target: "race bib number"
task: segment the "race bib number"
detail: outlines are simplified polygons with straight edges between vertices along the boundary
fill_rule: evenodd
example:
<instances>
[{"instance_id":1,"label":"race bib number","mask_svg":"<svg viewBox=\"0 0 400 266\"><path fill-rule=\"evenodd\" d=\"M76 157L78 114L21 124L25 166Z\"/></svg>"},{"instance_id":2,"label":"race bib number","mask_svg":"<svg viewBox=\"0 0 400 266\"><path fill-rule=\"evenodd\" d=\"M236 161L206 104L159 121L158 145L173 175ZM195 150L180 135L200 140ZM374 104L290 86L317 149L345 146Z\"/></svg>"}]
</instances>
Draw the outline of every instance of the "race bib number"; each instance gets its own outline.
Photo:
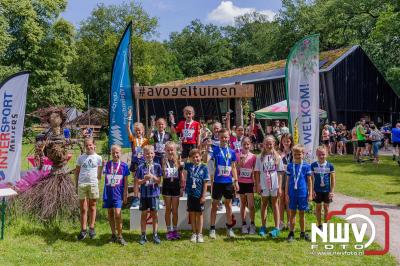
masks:
<instances>
[{"instance_id":1,"label":"race bib number","mask_svg":"<svg viewBox=\"0 0 400 266\"><path fill-rule=\"evenodd\" d=\"M177 178L178 176L178 169L176 168L166 168L166 177L169 178L174 179L172 178Z\"/></svg>"},{"instance_id":2,"label":"race bib number","mask_svg":"<svg viewBox=\"0 0 400 266\"><path fill-rule=\"evenodd\" d=\"M107 174L106 176L107 182L107 186L116 187L114 186L119 186L121 183L122 178L123 180L123 176L121 175L117 175Z\"/></svg>"},{"instance_id":3,"label":"race bib number","mask_svg":"<svg viewBox=\"0 0 400 266\"><path fill-rule=\"evenodd\" d=\"M193 138L194 130L195 129L184 129L183 132L183 137L185 138L189 138L189 139Z\"/></svg>"},{"instance_id":4,"label":"race bib number","mask_svg":"<svg viewBox=\"0 0 400 266\"><path fill-rule=\"evenodd\" d=\"M164 153L165 149L165 144L161 143L156 143L156 152L159 153Z\"/></svg>"},{"instance_id":5,"label":"race bib number","mask_svg":"<svg viewBox=\"0 0 400 266\"><path fill-rule=\"evenodd\" d=\"M136 155L138 158L142 158L143 156L143 150L141 146L137 146L136 148L135 146L135 151Z\"/></svg>"},{"instance_id":6,"label":"race bib number","mask_svg":"<svg viewBox=\"0 0 400 266\"><path fill-rule=\"evenodd\" d=\"M251 178L252 173L252 169L246 168L241 168L240 171L240 177L243 178Z\"/></svg>"},{"instance_id":7,"label":"race bib number","mask_svg":"<svg viewBox=\"0 0 400 266\"><path fill-rule=\"evenodd\" d=\"M221 176L230 176L231 172L231 167L229 166L224 166L218 165L218 175Z\"/></svg>"}]
</instances>

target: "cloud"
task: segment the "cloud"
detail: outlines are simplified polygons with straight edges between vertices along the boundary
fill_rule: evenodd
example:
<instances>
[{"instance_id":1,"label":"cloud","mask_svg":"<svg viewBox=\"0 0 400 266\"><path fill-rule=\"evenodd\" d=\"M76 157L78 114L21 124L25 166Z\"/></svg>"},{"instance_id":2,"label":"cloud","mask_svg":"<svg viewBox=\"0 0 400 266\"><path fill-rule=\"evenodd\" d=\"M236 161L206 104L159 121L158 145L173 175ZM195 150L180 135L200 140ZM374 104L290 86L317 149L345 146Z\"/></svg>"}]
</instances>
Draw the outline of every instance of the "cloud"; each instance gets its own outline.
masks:
<instances>
[{"instance_id":1,"label":"cloud","mask_svg":"<svg viewBox=\"0 0 400 266\"><path fill-rule=\"evenodd\" d=\"M221 1L220 5L209 13L207 19L208 21L213 22L219 24L228 24L233 25L234 23L234 18L245 14L255 12L255 11L267 16L272 22L274 15L275 17L275 12L274 12L270 10L258 10L254 8L243 8L236 6L231 2L233 1Z\"/></svg>"}]
</instances>

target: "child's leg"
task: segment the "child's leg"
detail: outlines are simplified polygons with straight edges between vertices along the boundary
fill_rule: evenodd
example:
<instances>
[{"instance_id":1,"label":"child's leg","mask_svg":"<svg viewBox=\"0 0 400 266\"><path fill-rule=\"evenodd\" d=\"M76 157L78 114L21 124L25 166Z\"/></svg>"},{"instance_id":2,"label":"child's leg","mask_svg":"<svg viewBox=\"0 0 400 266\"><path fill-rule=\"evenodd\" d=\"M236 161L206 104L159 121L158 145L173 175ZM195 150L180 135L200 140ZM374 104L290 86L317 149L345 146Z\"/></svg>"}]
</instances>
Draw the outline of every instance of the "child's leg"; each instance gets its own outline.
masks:
<instances>
[{"instance_id":1,"label":"child's leg","mask_svg":"<svg viewBox=\"0 0 400 266\"><path fill-rule=\"evenodd\" d=\"M80 214L81 230L84 231L87 229L87 221L88 203L88 199L83 199L81 200L80 201Z\"/></svg>"},{"instance_id":2,"label":"child's leg","mask_svg":"<svg viewBox=\"0 0 400 266\"><path fill-rule=\"evenodd\" d=\"M281 222L284 222L284 217L286 208L285 207L286 203L285 205L285 192L282 188L282 193L279 199L280 219Z\"/></svg>"},{"instance_id":3,"label":"child's leg","mask_svg":"<svg viewBox=\"0 0 400 266\"><path fill-rule=\"evenodd\" d=\"M255 215L254 198L254 194L252 193L248 193L247 195L246 193L248 207L249 209L251 223L253 224L255 220Z\"/></svg>"},{"instance_id":4,"label":"child's leg","mask_svg":"<svg viewBox=\"0 0 400 266\"><path fill-rule=\"evenodd\" d=\"M196 220L196 213L194 212L189 212L189 217L191 225L192 231L193 233L197 233Z\"/></svg>"},{"instance_id":5,"label":"child's leg","mask_svg":"<svg viewBox=\"0 0 400 266\"><path fill-rule=\"evenodd\" d=\"M152 212L151 210L151 214L153 223L153 234L157 234L158 230L158 215L157 210L153 210Z\"/></svg>"},{"instance_id":6,"label":"child's leg","mask_svg":"<svg viewBox=\"0 0 400 266\"><path fill-rule=\"evenodd\" d=\"M115 235L116 232L115 223L114 208L109 208L108 211L108 218L112 234L113 235Z\"/></svg>"},{"instance_id":7,"label":"child's leg","mask_svg":"<svg viewBox=\"0 0 400 266\"><path fill-rule=\"evenodd\" d=\"M268 201L268 197L262 197L261 200L261 216L262 226L265 227L266 225L267 211Z\"/></svg>"},{"instance_id":8,"label":"child's leg","mask_svg":"<svg viewBox=\"0 0 400 266\"><path fill-rule=\"evenodd\" d=\"M243 225L246 224L246 207L247 203L246 194L240 194L240 211L242 223Z\"/></svg>"},{"instance_id":9,"label":"child's leg","mask_svg":"<svg viewBox=\"0 0 400 266\"><path fill-rule=\"evenodd\" d=\"M89 224L90 222L89 228L91 228L93 229L95 225L96 215L96 199L89 199Z\"/></svg>"},{"instance_id":10,"label":"child's leg","mask_svg":"<svg viewBox=\"0 0 400 266\"><path fill-rule=\"evenodd\" d=\"M305 220L304 211L300 211L299 209L299 214L300 226L301 232L305 232Z\"/></svg>"},{"instance_id":11,"label":"child's leg","mask_svg":"<svg viewBox=\"0 0 400 266\"><path fill-rule=\"evenodd\" d=\"M167 229L168 232L171 231L171 198L170 196L162 196L164 197L165 207L165 222Z\"/></svg>"},{"instance_id":12,"label":"child's leg","mask_svg":"<svg viewBox=\"0 0 400 266\"><path fill-rule=\"evenodd\" d=\"M295 228L296 218L296 212L298 211L294 210L290 210L289 213L290 211L290 231L292 231L293 232Z\"/></svg>"},{"instance_id":13,"label":"child's leg","mask_svg":"<svg viewBox=\"0 0 400 266\"><path fill-rule=\"evenodd\" d=\"M273 213L275 225L276 228L279 228L280 214L279 208L278 197L276 196L277 197L272 197L272 203Z\"/></svg>"},{"instance_id":14,"label":"child's leg","mask_svg":"<svg viewBox=\"0 0 400 266\"><path fill-rule=\"evenodd\" d=\"M147 218L147 210L143 210L141 213L141 231L142 235L144 233L145 235L146 231L146 228L147 224L146 226Z\"/></svg>"},{"instance_id":15,"label":"child's leg","mask_svg":"<svg viewBox=\"0 0 400 266\"><path fill-rule=\"evenodd\" d=\"M212 203L212 205L210 217L210 224L211 226L215 226L216 219L216 215L218 206L219 200L213 200Z\"/></svg>"},{"instance_id":16,"label":"child's leg","mask_svg":"<svg viewBox=\"0 0 400 266\"><path fill-rule=\"evenodd\" d=\"M203 226L203 213L201 212L197 212L195 213L196 227L196 233L198 234L202 234Z\"/></svg>"},{"instance_id":17,"label":"child's leg","mask_svg":"<svg viewBox=\"0 0 400 266\"><path fill-rule=\"evenodd\" d=\"M230 199L225 199L224 204L225 204L226 212L226 222L228 225L232 225L232 200Z\"/></svg>"},{"instance_id":18,"label":"child's leg","mask_svg":"<svg viewBox=\"0 0 400 266\"><path fill-rule=\"evenodd\" d=\"M115 210L114 214L115 218L115 222L118 235L118 237L122 237L122 229L123 225L121 212L121 208L117 208L113 209Z\"/></svg>"},{"instance_id":19,"label":"child's leg","mask_svg":"<svg viewBox=\"0 0 400 266\"><path fill-rule=\"evenodd\" d=\"M324 205L324 221L326 224L327 220L327 216L329 211L329 203L324 203L323 207Z\"/></svg>"},{"instance_id":20,"label":"child's leg","mask_svg":"<svg viewBox=\"0 0 400 266\"><path fill-rule=\"evenodd\" d=\"M321 225L322 224L321 221L321 217L322 215L321 210L322 208L321 203L317 203L316 206L316 211L317 225Z\"/></svg>"},{"instance_id":21,"label":"child's leg","mask_svg":"<svg viewBox=\"0 0 400 266\"><path fill-rule=\"evenodd\" d=\"M174 230L176 230L178 222L178 215L179 201L179 197L173 197L171 198L172 204L172 225L173 223Z\"/></svg>"}]
</instances>

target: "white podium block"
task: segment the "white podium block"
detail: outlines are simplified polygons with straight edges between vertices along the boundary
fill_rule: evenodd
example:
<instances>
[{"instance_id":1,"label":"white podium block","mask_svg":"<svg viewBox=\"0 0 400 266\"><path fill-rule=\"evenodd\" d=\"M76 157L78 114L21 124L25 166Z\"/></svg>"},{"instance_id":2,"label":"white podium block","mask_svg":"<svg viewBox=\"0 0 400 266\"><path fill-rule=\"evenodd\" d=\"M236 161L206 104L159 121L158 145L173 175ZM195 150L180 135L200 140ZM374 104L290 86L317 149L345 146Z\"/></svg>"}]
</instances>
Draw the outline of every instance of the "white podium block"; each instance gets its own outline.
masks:
<instances>
[{"instance_id":1,"label":"white podium block","mask_svg":"<svg viewBox=\"0 0 400 266\"><path fill-rule=\"evenodd\" d=\"M179 205L178 210L178 230L191 230L191 225L189 222L189 215L187 211L187 197L180 197ZM130 230L140 230L141 210L140 212L139 207L130 207ZM205 209L203 213L203 217L204 221L203 226L204 229L208 229L210 226L211 200L211 196L206 196ZM159 230L166 230L165 217L165 207L163 201L160 201L160 208L158 211L158 226ZM216 223L215 225L217 229L222 228L226 228L226 216L225 205L220 211L217 211ZM240 207L234 206L232 208L232 213L234 218L235 228L241 227ZM147 230L152 230L152 220L149 210L147 213ZM247 223L250 224L249 218Z\"/></svg>"}]
</instances>

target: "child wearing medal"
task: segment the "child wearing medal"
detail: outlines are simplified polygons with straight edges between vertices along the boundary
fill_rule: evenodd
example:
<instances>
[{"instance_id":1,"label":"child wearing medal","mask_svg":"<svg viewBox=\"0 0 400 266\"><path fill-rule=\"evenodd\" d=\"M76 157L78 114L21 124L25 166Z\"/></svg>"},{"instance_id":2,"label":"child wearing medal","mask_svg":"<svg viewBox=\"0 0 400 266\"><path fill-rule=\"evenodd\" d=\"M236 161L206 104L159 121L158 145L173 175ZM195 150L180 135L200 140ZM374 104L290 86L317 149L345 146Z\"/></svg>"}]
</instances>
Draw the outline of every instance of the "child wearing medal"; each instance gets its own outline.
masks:
<instances>
[{"instance_id":1,"label":"child wearing medal","mask_svg":"<svg viewBox=\"0 0 400 266\"><path fill-rule=\"evenodd\" d=\"M329 205L332 201L334 195L335 183L335 172L333 164L332 164L326 160L327 154L326 148L323 146L319 146L316 150L316 154L319 160L311 164L311 169L313 176L313 182L314 186L313 193L314 202L316 202L316 214L318 227L322 230L322 225L321 221L322 211L321 205L323 201L324 213L324 222L327 222L327 215L329 211Z\"/></svg>"},{"instance_id":2,"label":"child wearing medal","mask_svg":"<svg viewBox=\"0 0 400 266\"><path fill-rule=\"evenodd\" d=\"M166 157L162 161L163 176L162 185L162 193L165 204L165 221L168 231L167 236L167 240L171 240L180 239L180 235L177 228L178 218L179 198L181 194L181 185L183 185L183 176L182 169L179 164L178 160L177 151L177 147L175 143L169 140L165 145ZM172 226L171 223L171 213L172 215Z\"/></svg>"},{"instance_id":3,"label":"child wearing medal","mask_svg":"<svg viewBox=\"0 0 400 266\"><path fill-rule=\"evenodd\" d=\"M161 118L157 119L156 124L157 130L152 132L150 138L153 139L154 146L155 150L155 156L154 161L160 164L161 165L162 164L162 160L165 154L165 145L168 141L172 140L171 134L165 131L166 127L166 121L164 118Z\"/></svg>"},{"instance_id":4,"label":"child wearing medal","mask_svg":"<svg viewBox=\"0 0 400 266\"><path fill-rule=\"evenodd\" d=\"M152 145L148 145L143 148L144 154L145 162L141 163L138 168L135 174L135 190L137 190L140 185L140 204L139 209L141 212L141 237L139 243L143 246L147 241L146 233L147 215L149 210L151 215L152 220L153 230L153 241L156 245L162 243L157 233L158 229L158 216L157 212L159 208L159 196L160 192L159 185L161 181L162 175L162 170L161 166L153 161L155 156L154 148Z\"/></svg>"},{"instance_id":5,"label":"child wearing medal","mask_svg":"<svg viewBox=\"0 0 400 266\"><path fill-rule=\"evenodd\" d=\"M110 243L115 242L125 246L127 243L122 236L122 219L121 212L122 204L127 204L129 168L127 164L121 161L121 147L118 145L111 145L111 151L112 159L105 165L105 182L103 196L103 208L108 209L108 218L112 234L110 241Z\"/></svg>"},{"instance_id":6,"label":"child wearing medal","mask_svg":"<svg viewBox=\"0 0 400 266\"><path fill-rule=\"evenodd\" d=\"M175 120L173 114L170 115L171 125L171 132L174 133L179 134L182 142L182 158L186 159L189 155L190 150L200 146L200 123L193 120L195 113L193 106L187 106L183 109L183 113L186 120L181 120L175 128Z\"/></svg>"},{"instance_id":7,"label":"child wearing medal","mask_svg":"<svg viewBox=\"0 0 400 266\"><path fill-rule=\"evenodd\" d=\"M207 184L209 180L208 171L207 166L201 162L202 157L200 149L194 149L190 151L189 156L192 162L184 162L184 169L187 173L186 185L185 190L188 196L187 201L187 210L189 213L192 229L192 235L190 241L196 243L203 243L204 239L202 234L203 224L203 218L204 204L206 200Z\"/></svg>"},{"instance_id":8,"label":"child wearing medal","mask_svg":"<svg viewBox=\"0 0 400 266\"><path fill-rule=\"evenodd\" d=\"M308 208L308 202L312 200L312 191L313 187L312 184L311 167L307 162L303 161L304 155L304 145L298 144L292 147L293 162L288 164L286 175L287 173L286 186L287 190L285 192L286 199L289 203L290 217L290 231L287 239L290 243L295 240L294 233L296 214L297 210L299 210L300 229L301 229L300 235L300 239L304 239L310 241L309 235L305 233L305 218L304 213Z\"/></svg>"},{"instance_id":9,"label":"child wearing medal","mask_svg":"<svg viewBox=\"0 0 400 266\"><path fill-rule=\"evenodd\" d=\"M275 137L269 134L264 140L261 154L257 158L254 172L256 183L257 191L261 196L261 216L262 226L259 232L260 236L264 237L266 234L266 228L267 208L269 204L269 196L272 200L272 205L275 227L268 234L273 238L278 237L280 232L279 226L280 222L279 197L282 192L281 188L282 176L284 169L282 160L279 154L275 149Z\"/></svg>"},{"instance_id":10,"label":"child wearing medal","mask_svg":"<svg viewBox=\"0 0 400 266\"><path fill-rule=\"evenodd\" d=\"M236 161L237 161L235 153L229 146L229 132L225 129L221 129L219 132L220 147L214 147L211 158L214 162L215 166L215 170L214 179L212 185L212 205L210 219L210 225L211 225L209 234L211 239L216 239L216 233L215 226L218 204L222 198L222 195L225 199L226 218L227 236L231 238L236 237L233 231L232 206L232 199L235 191L239 191L236 167Z\"/></svg>"},{"instance_id":11,"label":"child wearing medal","mask_svg":"<svg viewBox=\"0 0 400 266\"><path fill-rule=\"evenodd\" d=\"M242 146L241 151L236 153L236 157L240 159L238 163L238 181L239 189L238 193L240 196L240 210L242 222L242 234L256 234L256 227L254 222L255 218L254 197L254 188L255 184L253 171L256 163L256 155L250 152L251 145L251 141L249 137L244 137L241 146ZM247 226L246 219L246 206L249 210L249 214L251 223L250 226Z\"/></svg>"}]
</instances>

